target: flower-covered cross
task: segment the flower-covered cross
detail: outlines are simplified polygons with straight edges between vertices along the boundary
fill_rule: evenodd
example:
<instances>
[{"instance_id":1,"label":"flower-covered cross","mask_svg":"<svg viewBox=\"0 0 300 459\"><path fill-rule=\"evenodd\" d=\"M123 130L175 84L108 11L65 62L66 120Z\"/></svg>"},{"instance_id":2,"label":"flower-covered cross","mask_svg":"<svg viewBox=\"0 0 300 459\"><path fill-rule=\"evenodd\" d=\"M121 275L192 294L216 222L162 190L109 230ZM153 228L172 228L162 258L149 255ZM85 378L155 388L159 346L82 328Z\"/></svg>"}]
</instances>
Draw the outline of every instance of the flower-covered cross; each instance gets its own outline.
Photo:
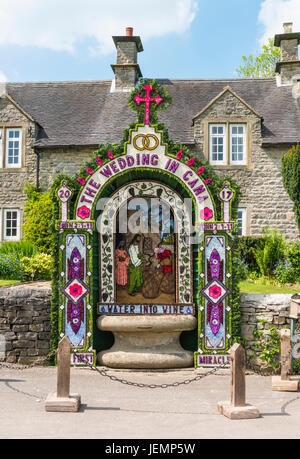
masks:
<instances>
[{"instance_id":1,"label":"flower-covered cross","mask_svg":"<svg viewBox=\"0 0 300 459\"><path fill-rule=\"evenodd\" d=\"M150 107L150 102L156 102L156 105L158 105L164 100L159 95L158 93L156 97L151 97L150 93L154 90L153 89L149 83L147 85L142 88L146 91L146 97L141 97L139 93L135 96L133 100L137 103L138 107L142 102L145 102L145 125L149 125Z\"/></svg>"}]
</instances>

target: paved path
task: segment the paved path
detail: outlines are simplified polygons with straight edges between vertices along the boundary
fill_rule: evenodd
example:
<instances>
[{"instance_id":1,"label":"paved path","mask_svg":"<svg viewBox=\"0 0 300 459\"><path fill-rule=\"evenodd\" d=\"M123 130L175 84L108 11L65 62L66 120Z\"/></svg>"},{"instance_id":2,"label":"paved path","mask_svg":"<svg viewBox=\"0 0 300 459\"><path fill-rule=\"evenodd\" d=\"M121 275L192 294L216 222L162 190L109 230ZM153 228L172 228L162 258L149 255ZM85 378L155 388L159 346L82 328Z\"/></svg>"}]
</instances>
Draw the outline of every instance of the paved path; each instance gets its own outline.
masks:
<instances>
[{"instance_id":1,"label":"paved path","mask_svg":"<svg viewBox=\"0 0 300 459\"><path fill-rule=\"evenodd\" d=\"M71 391L81 393L83 404L79 413L47 413L44 409L44 400L49 392L55 392L56 384L56 368L35 368L20 371L0 368L0 438L94 438L117 439L180 439L231 438L300 438L300 393L271 392L271 377L247 376L247 402L256 405L263 416L258 420L231 421L219 414L217 410L217 402L229 399L230 380L228 375L212 375L191 384L173 388L155 390L136 388L114 382L89 369L71 369ZM194 376L193 370L171 372L110 372L115 375L132 381L153 384L161 384L184 380Z\"/></svg>"}]
</instances>

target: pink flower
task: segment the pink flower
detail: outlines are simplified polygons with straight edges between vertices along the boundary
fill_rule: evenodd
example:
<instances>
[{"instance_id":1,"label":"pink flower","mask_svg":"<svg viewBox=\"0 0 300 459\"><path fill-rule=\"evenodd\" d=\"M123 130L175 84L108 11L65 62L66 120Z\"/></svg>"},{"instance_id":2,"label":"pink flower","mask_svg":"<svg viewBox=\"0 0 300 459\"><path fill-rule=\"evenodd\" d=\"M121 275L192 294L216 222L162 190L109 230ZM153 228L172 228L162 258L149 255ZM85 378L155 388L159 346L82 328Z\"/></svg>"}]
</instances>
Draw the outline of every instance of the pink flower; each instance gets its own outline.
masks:
<instances>
[{"instance_id":1,"label":"pink flower","mask_svg":"<svg viewBox=\"0 0 300 459\"><path fill-rule=\"evenodd\" d=\"M74 298L79 297L82 293L82 287L78 284L72 284L74 285L70 286L70 293Z\"/></svg>"},{"instance_id":2,"label":"pink flower","mask_svg":"<svg viewBox=\"0 0 300 459\"><path fill-rule=\"evenodd\" d=\"M204 172L205 168L203 167L201 167L197 172L198 175L200 175Z\"/></svg>"},{"instance_id":3,"label":"pink flower","mask_svg":"<svg viewBox=\"0 0 300 459\"><path fill-rule=\"evenodd\" d=\"M222 292L221 288L219 286L215 285L214 285L209 288L209 294L212 298L216 299L220 297Z\"/></svg>"},{"instance_id":4,"label":"pink flower","mask_svg":"<svg viewBox=\"0 0 300 459\"><path fill-rule=\"evenodd\" d=\"M203 220L207 221L211 219L213 215L213 211L212 210L208 208L204 208L202 211L201 209L200 216Z\"/></svg>"},{"instance_id":5,"label":"pink flower","mask_svg":"<svg viewBox=\"0 0 300 459\"><path fill-rule=\"evenodd\" d=\"M82 218L80 219L85 219L89 218L90 214L90 209L85 206L83 206L79 208L77 213L78 217Z\"/></svg>"}]
</instances>

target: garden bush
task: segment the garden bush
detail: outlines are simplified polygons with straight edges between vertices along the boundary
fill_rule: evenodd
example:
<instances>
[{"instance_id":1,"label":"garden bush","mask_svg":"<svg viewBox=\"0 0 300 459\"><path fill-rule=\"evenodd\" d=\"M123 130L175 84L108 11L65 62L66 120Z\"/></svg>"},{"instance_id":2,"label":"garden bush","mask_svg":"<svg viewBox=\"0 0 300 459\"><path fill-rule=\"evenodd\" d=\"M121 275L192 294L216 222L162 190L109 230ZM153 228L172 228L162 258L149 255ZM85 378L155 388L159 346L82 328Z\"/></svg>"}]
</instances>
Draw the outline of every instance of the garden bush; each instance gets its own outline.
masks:
<instances>
[{"instance_id":1,"label":"garden bush","mask_svg":"<svg viewBox=\"0 0 300 459\"><path fill-rule=\"evenodd\" d=\"M275 268L279 261L283 259L285 254L286 246L286 242L284 237L277 229L263 228L264 247L257 247L254 251L254 255L258 266L260 271L261 276L268 277L272 277L274 273Z\"/></svg>"},{"instance_id":2,"label":"garden bush","mask_svg":"<svg viewBox=\"0 0 300 459\"><path fill-rule=\"evenodd\" d=\"M295 278L299 281L300 281L300 241L297 241L297 242L289 244L286 251L287 255L287 257L290 263L295 274Z\"/></svg>"},{"instance_id":3,"label":"garden bush","mask_svg":"<svg viewBox=\"0 0 300 459\"><path fill-rule=\"evenodd\" d=\"M40 253L31 258L27 257L22 257L21 262L26 278L33 280L51 280L52 262L52 257L49 255L44 253Z\"/></svg>"},{"instance_id":4,"label":"garden bush","mask_svg":"<svg viewBox=\"0 0 300 459\"><path fill-rule=\"evenodd\" d=\"M247 279L249 275L249 267L246 262L245 259L241 259L238 257L233 257L233 258L232 262L235 267L237 275L239 280L242 281Z\"/></svg>"},{"instance_id":5,"label":"garden bush","mask_svg":"<svg viewBox=\"0 0 300 459\"><path fill-rule=\"evenodd\" d=\"M283 183L286 190L294 204L293 210L294 210L296 221L300 230L300 144L296 145L298 146L293 146L288 152L282 156L282 169Z\"/></svg>"},{"instance_id":6,"label":"garden bush","mask_svg":"<svg viewBox=\"0 0 300 459\"><path fill-rule=\"evenodd\" d=\"M36 248L32 242L28 241L12 241L10 242L3 242L0 246L0 254L8 255L13 254L15 254L19 259L23 257L31 257L38 253L37 249Z\"/></svg>"},{"instance_id":7,"label":"garden bush","mask_svg":"<svg viewBox=\"0 0 300 459\"><path fill-rule=\"evenodd\" d=\"M0 254L0 278L7 280L23 280L25 277L24 269L19 257L14 252L10 254Z\"/></svg>"},{"instance_id":8,"label":"garden bush","mask_svg":"<svg viewBox=\"0 0 300 459\"><path fill-rule=\"evenodd\" d=\"M258 248L264 248L264 237L257 237L245 236L236 238L237 240L235 248L235 257L243 261L245 265L247 265L248 272L251 273L255 272L258 273L259 269L257 262L255 258L254 251Z\"/></svg>"},{"instance_id":9,"label":"garden bush","mask_svg":"<svg viewBox=\"0 0 300 459\"><path fill-rule=\"evenodd\" d=\"M300 282L300 241L295 243L291 243L287 244L285 251L285 257L278 262L275 266L275 268L273 272L275 280L282 284L290 283L293 284Z\"/></svg>"},{"instance_id":10,"label":"garden bush","mask_svg":"<svg viewBox=\"0 0 300 459\"><path fill-rule=\"evenodd\" d=\"M50 253L52 240L53 240L50 224L52 217L52 213L53 203L50 197L50 192L40 193L33 185L27 184L24 189L27 199L24 209L24 220L23 231L25 240L32 242L37 248L39 252Z\"/></svg>"}]
</instances>

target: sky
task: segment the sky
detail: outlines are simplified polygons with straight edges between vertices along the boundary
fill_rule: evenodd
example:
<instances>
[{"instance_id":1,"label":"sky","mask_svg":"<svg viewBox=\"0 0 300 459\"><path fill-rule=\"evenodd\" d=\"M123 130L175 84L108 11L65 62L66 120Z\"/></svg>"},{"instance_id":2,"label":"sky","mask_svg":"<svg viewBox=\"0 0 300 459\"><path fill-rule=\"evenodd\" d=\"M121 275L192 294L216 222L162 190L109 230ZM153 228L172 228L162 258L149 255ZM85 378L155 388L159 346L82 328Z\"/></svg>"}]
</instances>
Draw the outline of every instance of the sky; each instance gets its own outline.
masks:
<instances>
[{"instance_id":1,"label":"sky","mask_svg":"<svg viewBox=\"0 0 300 459\"><path fill-rule=\"evenodd\" d=\"M294 32L300 32L300 0L104 0L0 0L0 82L95 80L111 80L114 76L110 65L116 63L116 50L112 39L112 35L125 35L126 26L134 27L134 35L140 35L145 50L137 56L144 78L237 78L236 70L242 63L242 55L257 54L268 38L283 31L282 22L294 22Z\"/></svg>"}]
</instances>

